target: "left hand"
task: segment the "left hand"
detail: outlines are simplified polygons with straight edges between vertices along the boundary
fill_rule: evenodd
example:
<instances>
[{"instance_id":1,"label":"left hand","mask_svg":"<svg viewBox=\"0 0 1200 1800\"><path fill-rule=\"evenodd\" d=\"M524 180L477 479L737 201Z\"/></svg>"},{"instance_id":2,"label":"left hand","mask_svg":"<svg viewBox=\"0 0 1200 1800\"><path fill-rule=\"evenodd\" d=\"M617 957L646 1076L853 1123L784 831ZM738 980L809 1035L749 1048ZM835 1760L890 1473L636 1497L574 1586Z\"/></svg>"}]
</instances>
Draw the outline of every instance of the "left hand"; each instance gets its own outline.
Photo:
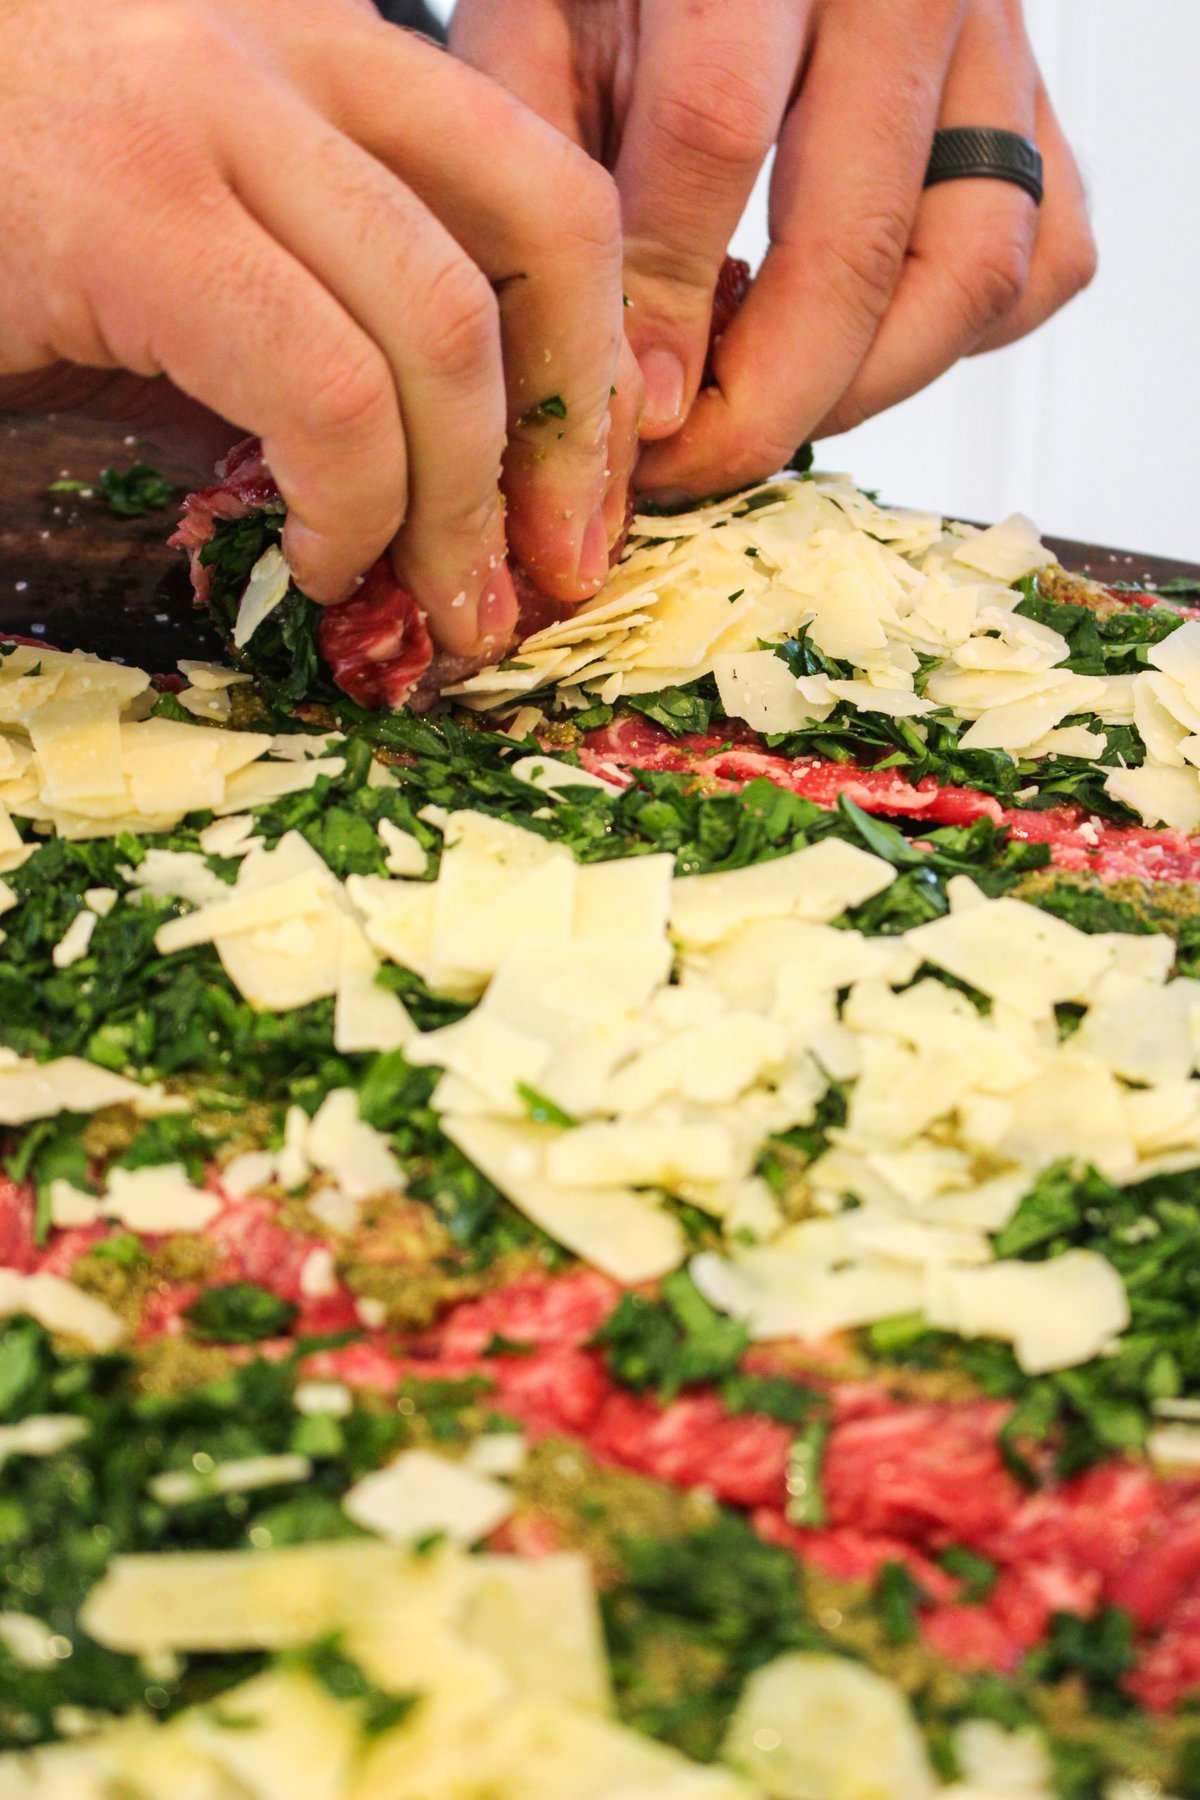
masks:
<instances>
[{"instance_id":1,"label":"left hand","mask_svg":"<svg viewBox=\"0 0 1200 1800\"><path fill-rule=\"evenodd\" d=\"M1090 280L1096 261L1082 181L1044 90L1017 0L701 0L460 0L451 27L452 46L612 168L622 197L626 241L627 332L647 383L638 486L665 499L725 489L772 473L807 439L843 430L915 392L964 355L1010 342L1036 327ZM956 125L1001 126L1037 141L1046 163L1046 196L1040 211L1020 188L998 180L958 180L924 191L923 181L934 129ZM714 282L757 175L771 147L778 149L770 191L770 249L745 304L714 352L715 387L700 391Z\"/></svg>"}]
</instances>

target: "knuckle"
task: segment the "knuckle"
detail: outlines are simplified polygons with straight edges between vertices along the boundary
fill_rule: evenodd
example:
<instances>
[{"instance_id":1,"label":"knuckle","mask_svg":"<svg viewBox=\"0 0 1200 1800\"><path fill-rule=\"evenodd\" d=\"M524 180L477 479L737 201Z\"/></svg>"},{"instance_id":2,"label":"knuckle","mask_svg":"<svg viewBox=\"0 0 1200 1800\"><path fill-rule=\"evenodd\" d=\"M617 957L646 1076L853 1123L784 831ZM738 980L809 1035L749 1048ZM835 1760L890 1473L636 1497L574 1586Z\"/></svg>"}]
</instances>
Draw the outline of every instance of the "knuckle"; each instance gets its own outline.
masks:
<instances>
[{"instance_id":1,"label":"knuckle","mask_svg":"<svg viewBox=\"0 0 1200 1800\"><path fill-rule=\"evenodd\" d=\"M881 314L892 293L908 247L911 225L906 209L898 204L885 206L856 219L854 227L828 246L825 262L832 288L856 317L865 314L875 319Z\"/></svg>"},{"instance_id":2,"label":"knuckle","mask_svg":"<svg viewBox=\"0 0 1200 1800\"><path fill-rule=\"evenodd\" d=\"M958 277L958 283L964 295L969 325L980 331L1010 313L1020 301L1027 283L1029 268L1029 249L1025 242L1015 237L998 235L989 237Z\"/></svg>"},{"instance_id":3,"label":"knuckle","mask_svg":"<svg viewBox=\"0 0 1200 1800\"><path fill-rule=\"evenodd\" d=\"M445 262L429 281L419 307L425 318L424 341L429 364L442 376L451 380L477 378L481 371L493 363L499 368L499 310L495 295L482 272L461 255Z\"/></svg>"},{"instance_id":4,"label":"knuckle","mask_svg":"<svg viewBox=\"0 0 1200 1800\"><path fill-rule=\"evenodd\" d=\"M577 146L564 139L559 149L559 166L550 172L549 189L553 196L555 212L562 222L579 236L615 254L619 254L621 227L621 203L615 180L601 164Z\"/></svg>"},{"instance_id":5,"label":"knuckle","mask_svg":"<svg viewBox=\"0 0 1200 1800\"><path fill-rule=\"evenodd\" d=\"M775 122L767 98L756 81L729 67L694 65L686 69L686 82L670 86L658 101L656 124L670 153L681 153L720 168L742 169L759 165L775 139Z\"/></svg>"},{"instance_id":6,"label":"knuckle","mask_svg":"<svg viewBox=\"0 0 1200 1800\"><path fill-rule=\"evenodd\" d=\"M802 434L787 435L760 427L743 436L731 445L728 452L729 466L737 485L746 485L774 474L785 465L796 449Z\"/></svg>"},{"instance_id":7,"label":"knuckle","mask_svg":"<svg viewBox=\"0 0 1200 1800\"><path fill-rule=\"evenodd\" d=\"M377 440L394 409L394 396L389 372L381 354L373 351L355 351L340 343L329 350L314 368L304 406L305 423L314 436L342 442L368 439Z\"/></svg>"},{"instance_id":8,"label":"knuckle","mask_svg":"<svg viewBox=\"0 0 1200 1800\"><path fill-rule=\"evenodd\" d=\"M1055 262L1056 286L1064 302L1086 289L1094 279L1098 266L1098 250L1094 236L1086 220L1082 220L1059 250Z\"/></svg>"}]
</instances>

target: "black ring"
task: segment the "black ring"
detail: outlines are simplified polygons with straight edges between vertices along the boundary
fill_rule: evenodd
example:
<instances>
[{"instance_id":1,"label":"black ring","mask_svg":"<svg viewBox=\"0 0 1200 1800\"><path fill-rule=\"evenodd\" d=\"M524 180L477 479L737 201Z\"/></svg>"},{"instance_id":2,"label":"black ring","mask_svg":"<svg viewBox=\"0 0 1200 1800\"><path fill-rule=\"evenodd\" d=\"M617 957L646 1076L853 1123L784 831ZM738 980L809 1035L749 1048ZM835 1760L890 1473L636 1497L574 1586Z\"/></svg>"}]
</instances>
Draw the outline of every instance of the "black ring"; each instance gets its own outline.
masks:
<instances>
[{"instance_id":1,"label":"black ring","mask_svg":"<svg viewBox=\"0 0 1200 1800\"><path fill-rule=\"evenodd\" d=\"M1022 188L1039 205L1044 194L1044 168L1042 155L1031 141L1017 133L1002 129L981 127L959 127L936 131L924 183L927 188L946 181L967 178L988 178L1006 181Z\"/></svg>"}]
</instances>

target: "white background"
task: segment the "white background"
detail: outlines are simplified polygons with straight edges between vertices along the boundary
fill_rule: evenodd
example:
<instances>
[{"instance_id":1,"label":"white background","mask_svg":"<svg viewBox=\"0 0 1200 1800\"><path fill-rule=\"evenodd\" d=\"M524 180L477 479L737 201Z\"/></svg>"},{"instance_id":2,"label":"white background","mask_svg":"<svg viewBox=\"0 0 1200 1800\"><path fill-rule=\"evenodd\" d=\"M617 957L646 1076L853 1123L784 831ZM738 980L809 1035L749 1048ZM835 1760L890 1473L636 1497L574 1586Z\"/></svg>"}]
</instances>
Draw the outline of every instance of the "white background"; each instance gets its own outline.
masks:
<instances>
[{"instance_id":1,"label":"white background","mask_svg":"<svg viewBox=\"0 0 1200 1800\"><path fill-rule=\"evenodd\" d=\"M1200 69L1200 0L1026 0L1027 19L1049 90L1086 174L1101 257L1100 273L1089 291L1034 337L1005 351L962 364L925 393L821 450L821 464L851 469L857 480L893 498L982 519L1024 509L1048 532L1200 560L1200 147L1195 128L1195 91ZM756 264L765 246L765 210L761 193L750 208L734 248Z\"/></svg>"}]
</instances>

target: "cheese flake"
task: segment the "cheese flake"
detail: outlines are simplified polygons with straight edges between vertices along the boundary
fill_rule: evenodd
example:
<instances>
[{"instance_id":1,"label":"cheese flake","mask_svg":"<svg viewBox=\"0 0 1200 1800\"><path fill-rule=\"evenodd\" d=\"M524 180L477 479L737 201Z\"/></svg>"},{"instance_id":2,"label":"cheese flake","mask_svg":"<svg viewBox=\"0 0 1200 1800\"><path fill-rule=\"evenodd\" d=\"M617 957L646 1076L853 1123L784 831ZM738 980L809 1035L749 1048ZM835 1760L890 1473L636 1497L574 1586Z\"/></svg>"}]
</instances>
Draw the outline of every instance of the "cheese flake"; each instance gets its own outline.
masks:
<instances>
[{"instance_id":1,"label":"cheese flake","mask_svg":"<svg viewBox=\"0 0 1200 1800\"><path fill-rule=\"evenodd\" d=\"M394 1544L412 1544L438 1532L459 1544L472 1544L489 1535L508 1517L514 1507L510 1489L445 1457L421 1449L402 1452L391 1464L362 1478L343 1496L343 1508L352 1522Z\"/></svg>"}]
</instances>

